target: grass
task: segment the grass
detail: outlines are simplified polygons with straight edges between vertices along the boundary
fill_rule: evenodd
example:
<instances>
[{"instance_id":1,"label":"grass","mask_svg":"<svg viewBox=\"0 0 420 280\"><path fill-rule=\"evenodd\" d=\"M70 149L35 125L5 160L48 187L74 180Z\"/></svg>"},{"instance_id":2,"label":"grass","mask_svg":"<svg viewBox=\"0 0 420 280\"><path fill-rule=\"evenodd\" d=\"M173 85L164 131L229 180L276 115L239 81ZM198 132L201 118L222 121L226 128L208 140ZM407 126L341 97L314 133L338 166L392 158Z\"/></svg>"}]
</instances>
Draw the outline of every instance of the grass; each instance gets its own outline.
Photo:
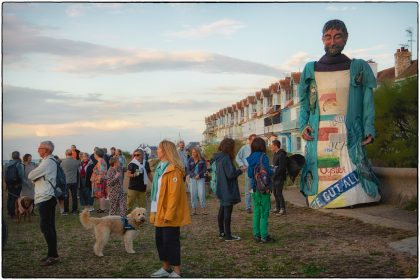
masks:
<instances>
[{"instance_id":1,"label":"grass","mask_svg":"<svg viewBox=\"0 0 420 280\"><path fill-rule=\"evenodd\" d=\"M409 232L365 224L357 220L329 215L317 211L288 206L288 214L280 217L269 216L269 233L276 239L276 243L258 244L252 239L252 215L245 212L243 202L234 207L232 219L232 231L243 239L236 242L225 242L217 237L218 232L217 224L218 201L213 194L208 196L208 215L192 216L192 224L181 228L182 262L182 272L184 277L210 277L214 278L225 277L233 278L240 277L412 277L418 276L417 259L392 250L387 243L400 239L413 236L414 232ZM53 267L39 267L39 260L46 255L46 244L40 231L38 217L33 217L32 223L24 222L18 224L6 217L9 229L9 238L2 252L2 276L8 278L68 277L77 278L83 277L140 278L149 277L160 265L154 241L154 227L148 223L143 226L139 237L134 243L135 254L127 254L120 239L113 236L105 248L103 258L96 257L93 253L94 236L92 231L83 229L76 215L62 216L58 214L56 219L58 239L58 246L61 262ZM7 213L3 210L4 218Z\"/></svg>"}]
</instances>

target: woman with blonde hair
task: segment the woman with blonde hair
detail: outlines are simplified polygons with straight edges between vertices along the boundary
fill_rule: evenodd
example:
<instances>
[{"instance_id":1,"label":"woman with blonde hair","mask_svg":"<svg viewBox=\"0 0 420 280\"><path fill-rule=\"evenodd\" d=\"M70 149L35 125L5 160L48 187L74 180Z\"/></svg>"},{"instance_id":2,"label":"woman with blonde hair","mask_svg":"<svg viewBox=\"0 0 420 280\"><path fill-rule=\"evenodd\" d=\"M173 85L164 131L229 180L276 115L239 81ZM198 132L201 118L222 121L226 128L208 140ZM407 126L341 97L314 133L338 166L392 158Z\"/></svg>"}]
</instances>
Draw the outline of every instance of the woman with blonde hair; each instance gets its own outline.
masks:
<instances>
[{"instance_id":1,"label":"woman with blonde hair","mask_svg":"<svg viewBox=\"0 0 420 280\"><path fill-rule=\"evenodd\" d=\"M197 215L197 198L199 199L202 210L202 215L207 215L207 212L205 211L206 205L206 197L205 180L204 175L206 171L206 162L202 159L200 151L198 147L191 147L191 156L188 160L188 164L187 168L188 174L190 178L190 188L191 202L193 211L193 215Z\"/></svg>"},{"instance_id":2,"label":"woman with blonde hair","mask_svg":"<svg viewBox=\"0 0 420 280\"><path fill-rule=\"evenodd\" d=\"M162 262L162 268L152 274L151 277L180 277L181 273L181 266L180 227L188 224L191 222L184 179L184 167L181 159L178 154L175 144L167 140L163 140L159 145L157 151L157 155L160 161L156 168L153 180L151 195L151 210L150 221L155 227L155 239L159 257ZM170 272L172 266L174 271Z\"/></svg>"}]
</instances>

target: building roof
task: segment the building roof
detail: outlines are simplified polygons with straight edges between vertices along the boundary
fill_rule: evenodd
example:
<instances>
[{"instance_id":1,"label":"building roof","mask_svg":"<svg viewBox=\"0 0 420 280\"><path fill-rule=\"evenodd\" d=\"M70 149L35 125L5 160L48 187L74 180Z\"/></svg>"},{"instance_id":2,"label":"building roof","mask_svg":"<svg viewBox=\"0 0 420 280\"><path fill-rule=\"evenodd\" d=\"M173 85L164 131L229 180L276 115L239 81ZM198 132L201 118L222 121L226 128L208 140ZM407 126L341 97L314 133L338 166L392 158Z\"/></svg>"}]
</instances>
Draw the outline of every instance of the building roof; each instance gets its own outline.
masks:
<instances>
[{"instance_id":1,"label":"building roof","mask_svg":"<svg viewBox=\"0 0 420 280\"><path fill-rule=\"evenodd\" d=\"M388 68L378 72L377 75L377 80L378 84L385 83L383 82L388 81L392 82L398 79L402 79L418 75L418 60L413 60L410 65L404 72L399 75L399 77L395 77L395 67Z\"/></svg>"},{"instance_id":2,"label":"building roof","mask_svg":"<svg viewBox=\"0 0 420 280\"><path fill-rule=\"evenodd\" d=\"M279 83L276 82L276 83L271 84L269 88L270 91L273 95L273 93L277 93L279 90Z\"/></svg>"},{"instance_id":3,"label":"building roof","mask_svg":"<svg viewBox=\"0 0 420 280\"><path fill-rule=\"evenodd\" d=\"M395 67L391 67L378 72L377 75L377 81L378 83L382 83L386 81L394 81L395 79Z\"/></svg>"},{"instance_id":4,"label":"building roof","mask_svg":"<svg viewBox=\"0 0 420 280\"><path fill-rule=\"evenodd\" d=\"M412 61L410 66L400 75L397 77L396 77L397 79L408 78L413 76L418 75L418 60L413 60L415 61Z\"/></svg>"},{"instance_id":5,"label":"building roof","mask_svg":"<svg viewBox=\"0 0 420 280\"><path fill-rule=\"evenodd\" d=\"M295 84L299 84L300 80L301 72L292 72L291 75L292 79Z\"/></svg>"},{"instance_id":6,"label":"building roof","mask_svg":"<svg viewBox=\"0 0 420 280\"><path fill-rule=\"evenodd\" d=\"M280 85L280 88L286 91L290 91L291 90L290 81L290 76L288 80L287 78L279 81Z\"/></svg>"},{"instance_id":7,"label":"building roof","mask_svg":"<svg viewBox=\"0 0 420 280\"><path fill-rule=\"evenodd\" d=\"M248 104L255 104L256 103L256 99L255 96L248 96L247 99Z\"/></svg>"},{"instance_id":8,"label":"building roof","mask_svg":"<svg viewBox=\"0 0 420 280\"><path fill-rule=\"evenodd\" d=\"M262 91L257 91L255 95L257 100L262 100L263 96L261 92Z\"/></svg>"},{"instance_id":9,"label":"building roof","mask_svg":"<svg viewBox=\"0 0 420 280\"><path fill-rule=\"evenodd\" d=\"M270 93L270 90L268 88L264 88L261 90L264 97L269 97Z\"/></svg>"},{"instance_id":10,"label":"building roof","mask_svg":"<svg viewBox=\"0 0 420 280\"><path fill-rule=\"evenodd\" d=\"M236 103L238 110L242 109L243 105L242 107L242 101L239 101Z\"/></svg>"}]
</instances>

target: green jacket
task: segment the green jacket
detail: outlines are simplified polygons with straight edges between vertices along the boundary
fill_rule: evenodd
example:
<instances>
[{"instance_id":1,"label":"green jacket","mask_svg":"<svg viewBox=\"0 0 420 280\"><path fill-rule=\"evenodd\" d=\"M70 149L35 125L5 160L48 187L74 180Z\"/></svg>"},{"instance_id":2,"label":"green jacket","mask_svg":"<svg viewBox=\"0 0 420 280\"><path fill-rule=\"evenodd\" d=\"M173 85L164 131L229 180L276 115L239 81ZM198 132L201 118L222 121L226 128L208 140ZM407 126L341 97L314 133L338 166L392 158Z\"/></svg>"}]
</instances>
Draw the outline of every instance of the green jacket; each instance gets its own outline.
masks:
<instances>
[{"instance_id":1,"label":"green jacket","mask_svg":"<svg viewBox=\"0 0 420 280\"><path fill-rule=\"evenodd\" d=\"M373 96L373 89L377 86L375 77L368 63L361 59L353 59L350 66L350 81L348 103L346 119L345 123L347 128L347 142L349 155L352 161L357 167L357 172L363 188L369 196L375 197L378 191L379 181L373 173L368 161L365 148L361 144L362 140L370 134L374 139L376 136L374 125L375 114ZM300 189L306 195L314 195L318 193L318 174L317 151L318 132L320 116L317 96L310 96L310 90L316 90L316 85L314 73L314 66L315 62L308 62L302 72L298 90L300 98L300 106L299 127L301 134L305 127L309 125L314 130L312 135L314 140L306 142L305 157L306 161L302 171Z\"/></svg>"}]
</instances>

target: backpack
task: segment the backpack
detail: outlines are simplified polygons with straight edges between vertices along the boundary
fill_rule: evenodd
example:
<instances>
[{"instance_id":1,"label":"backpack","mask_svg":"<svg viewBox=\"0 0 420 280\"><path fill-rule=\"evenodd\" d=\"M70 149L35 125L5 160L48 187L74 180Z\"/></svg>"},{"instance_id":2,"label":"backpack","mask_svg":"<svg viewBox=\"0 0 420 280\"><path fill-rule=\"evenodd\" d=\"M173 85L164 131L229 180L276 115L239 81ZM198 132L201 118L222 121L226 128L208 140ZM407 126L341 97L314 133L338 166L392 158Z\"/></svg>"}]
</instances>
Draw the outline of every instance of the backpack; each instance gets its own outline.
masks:
<instances>
[{"instance_id":1,"label":"backpack","mask_svg":"<svg viewBox=\"0 0 420 280\"><path fill-rule=\"evenodd\" d=\"M6 185L9 186L14 186L19 184L22 182L22 178L19 177L17 166L18 162L13 163L15 164L10 165L6 168L5 179Z\"/></svg>"},{"instance_id":2,"label":"backpack","mask_svg":"<svg viewBox=\"0 0 420 280\"><path fill-rule=\"evenodd\" d=\"M265 194L266 193L270 193L272 184L272 180L271 177L268 172L264 166L262 160L264 155L265 154L261 155L259 164L254 167L254 178L255 188L257 192Z\"/></svg>"},{"instance_id":3,"label":"backpack","mask_svg":"<svg viewBox=\"0 0 420 280\"><path fill-rule=\"evenodd\" d=\"M211 175L210 186L213 193L216 193L217 186L217 182L216 165L216 161L213 161L212 165L211 163Z\"/></svg>"},{"instance_id":4,"label":"backpack","mask_svg":"<svg viewBox=\"0 0 420 280\"><path fill-rule=\"evenodd\" d=\"M60 165L57 161L51 158L50 159L54 161L57 167L56 178L56 184L54 187L50 181L50 183L54 190L54 191L56 198L67 198L67 188L66 179L64 171Z\"/></svg>"}]
</instances>

